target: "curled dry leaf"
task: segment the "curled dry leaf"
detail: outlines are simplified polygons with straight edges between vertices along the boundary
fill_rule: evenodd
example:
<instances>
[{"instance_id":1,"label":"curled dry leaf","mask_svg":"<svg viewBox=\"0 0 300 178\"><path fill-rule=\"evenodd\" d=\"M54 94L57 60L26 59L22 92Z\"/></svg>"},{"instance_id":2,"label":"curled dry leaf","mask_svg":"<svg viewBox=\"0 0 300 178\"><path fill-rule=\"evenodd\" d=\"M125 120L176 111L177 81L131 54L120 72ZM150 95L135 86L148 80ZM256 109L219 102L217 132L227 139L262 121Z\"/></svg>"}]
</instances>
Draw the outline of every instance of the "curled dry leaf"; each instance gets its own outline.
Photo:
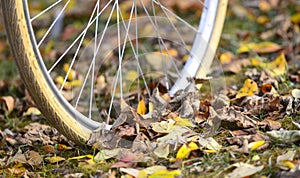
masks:
<instances>
[{"instance_id":1,"label":"curled dry leaf","mask_svg":"<svg viewBox=\"0 0 300 178\"><path fill-rule=\"evenodd\" d=\"M255 128L256 126L256 121L252 119L246 115L241 112L237 110L233 107L229 107L229 108L224 109L223 113L219 115L219 116L221 120L221 126L229 129L234 130L242 128Z\"/></svg>"},{"instance_id":2,"label":"curled dry leaf","mask_svg":"<svg viewBox=\"0 0 300 178\"><path fill-rule=\"evenodd\" d=\"M15 101L13 97L11 96L2 96L4 97L0 97L0 112L6 115L10 114L13 110L15 105Z\"/></svg>"}]
</instances>

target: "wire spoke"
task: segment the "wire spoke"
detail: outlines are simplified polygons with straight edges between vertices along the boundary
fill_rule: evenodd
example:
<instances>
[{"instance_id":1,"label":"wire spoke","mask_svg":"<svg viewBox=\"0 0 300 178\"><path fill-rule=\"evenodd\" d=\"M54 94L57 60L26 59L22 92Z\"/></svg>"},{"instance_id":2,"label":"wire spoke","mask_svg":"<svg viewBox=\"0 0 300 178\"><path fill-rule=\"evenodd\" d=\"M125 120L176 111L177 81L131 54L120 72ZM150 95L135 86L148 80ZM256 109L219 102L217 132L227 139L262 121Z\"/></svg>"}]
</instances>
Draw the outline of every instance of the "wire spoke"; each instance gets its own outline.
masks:
<instances>
[{"instance_id":1,"label":"wire spoke","mask_svg":"<svg viewBox=\"0 0 300 178\"><path fill-rule=\"evenodd\" d=\"M153 2L159 6L163 9L165 10L173 16L178 20L182 22L186 25L192 29L196 32L199 31L189 23L177 15L166 7L159 2L155 0L152 0L152 2Z\"/></svg>"},{"instance_id":2,"label":"wire spoke","mask_svg":"<svg viewBox=\"0 0 300 178\"><path fill-rule=\"evenodd\" d=\"M34 21L36 19L50 10L54 7L61 2L62 2L62 0L58 0L58 1L54 3L45 9L41 12L36 15L30 19L30 22Z\"/></svg>"},{"instance_id":3,"label":"wire spoke","mask_svg":"<svg viewBox=\"0 0 300 178\"><path fill-rule=\"evenodd\" d=\"M85 84L86 85L88 74L89 76L90 70L90 69L93 63L95 63L96 58L96 54L98 54L101 45L105 34L106 34L110 21L112 17L112 15L116 5L116 3L114 3L114 4L111 11L107 21L105 27L103 31L98 45L96 50L94 51L94 55L91 63L89 67L88 73L86 74L85 79L82 85L78 96L75 104L75 108L77 108L79 101L79 100L81 97ZM97 39L94 40L97 41Z\"/></svg>"},{"instance_id":4,"label":"wire spoke","mask_svg":"<svg viewBox=\"0 0 300 178\"><path fill-rule=\"evenodd\" d=\"M103 12L110 4L113 0L110 0L94 19L89 23L88 24L85 28L73 42L64 52L56 61L51 67L48 71L48 73L51 73L53 69L57 66L64 57L71 49L77 42L77 41L81 39L83 35L84 35L88 32L87 31L90 27ZM94 11L96 9L95 7Z\"/></svg>"},{"instance_id":5,"label":"wire spoke","mask_svg":"<svg viewBox=\"0 0 300 178\"><path fill-rule=\"evenodd\" d=\"M37 46L38 46L39 49L40 46L46 38L52 29L55 25L57 21L61 18L62 18L63 13L68 5L70 1L70 0L67 1L67 2L62 9L58 14L55 19L50 26L42 38L39 42Z\"/></svg>"}]
</instances>

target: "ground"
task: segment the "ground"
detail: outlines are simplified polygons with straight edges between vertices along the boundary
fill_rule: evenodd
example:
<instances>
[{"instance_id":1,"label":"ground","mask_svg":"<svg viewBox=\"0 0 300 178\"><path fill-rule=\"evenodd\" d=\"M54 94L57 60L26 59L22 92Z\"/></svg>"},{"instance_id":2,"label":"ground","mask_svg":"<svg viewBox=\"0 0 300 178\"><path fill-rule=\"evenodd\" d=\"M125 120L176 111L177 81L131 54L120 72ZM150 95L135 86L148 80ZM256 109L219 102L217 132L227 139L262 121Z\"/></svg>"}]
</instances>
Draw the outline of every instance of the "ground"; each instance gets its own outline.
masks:
<instances>
[{"instance_id":1,"label":"ground","mask_svg":"<svg viewBox=\"0 0 300 178\"><path fill-rule=\"evenodd\" d=\"M120 121L119 127L115 131L117 142L97 141L97 137L106 138L112 133L109 133L92 138L87 146L78 146L58 133L55 129L48 125L46 120L39 112L18 75L6 39L3 25L0 26L0 173L4 177L90 177L162 177L234 177L299 177L300 173L300 114L300 3L296 0L258 0L248 1L230 0L225 25L211 73L211 78L201 79L192 79L191 86L184 93L171 99L159 94L154 94L153 109L145 108L143 103L139 103L137 107L126 107L121 113L127 118L131 118L139 124L129 125L130 121ZM132 141L130 146L122 146L124 136ZM200 90L194 89L194 85L199 83L203 85ZM150 115L150 122L142 120Z\"/></svg>"}]
</instances>

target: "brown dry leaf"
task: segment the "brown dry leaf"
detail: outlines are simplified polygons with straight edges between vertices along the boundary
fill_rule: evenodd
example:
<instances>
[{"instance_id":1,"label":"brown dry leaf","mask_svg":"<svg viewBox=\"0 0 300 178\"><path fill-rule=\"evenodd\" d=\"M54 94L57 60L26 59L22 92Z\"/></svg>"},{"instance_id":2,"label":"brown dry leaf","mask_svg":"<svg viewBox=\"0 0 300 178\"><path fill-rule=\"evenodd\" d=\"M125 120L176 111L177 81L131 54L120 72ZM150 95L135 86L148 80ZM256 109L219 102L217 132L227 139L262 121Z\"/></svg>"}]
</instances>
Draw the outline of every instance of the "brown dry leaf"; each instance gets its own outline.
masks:
<instances>
[{"instance_id":1,"label":"brown dry leaf","mask_svg":"<svg viewBox=\"0 0 300 178\"><path fill-rule=\"evenodd\" d=\"M248 59L242 59L238 60L233 60L229 63L227 63L223 65L222 66L223 71L226 72L230 72L236 74L242 71L243 68L248 66L252 64L251 63Z\"/></svg>"},{"instance_id":2,"label":"brown dry leaf","mask_svg":"<svg viewBox=\"0 0 300 178\"><path fill-rule=\"evenodd\" d=\"M262 114L267 115L272 115L273 112L279 112L281 104L280 103L280 98L277 96L270 93L269 95L268 93L264 95L260 97L261 96L251 96L243 99L243 100L239 105L239 106L244 108L244 114L246 114L258 116Z\"/></svg>"},{"instance_id":3,"label":"brown dry leaf","mask_svg":"<svg viewBox=\"0 0 300 178\"><path fill-rule=\"evenodd\" d=\"M66 146L68 145L61 144L57 144L57 150L61 151L64 150L70 150L73 148L71 147Z\"/></svg>"},{"instance_id":4,"label":"brown dry leaf","mask_svg":"<svg viewBox=\"0 0 300 178\"><path fill-rule=\"evenodd\" d=\"M261 132L257 131L256 133L249 133L246 135L237 136L231 137L226 139L230 144L235 145L241 146L241 149L239 151L246 153L250 152L249 151L248 147L249 143L254 142L260 141L263 140L265 141L265 144L257 149L258 150L262 150L268 147L269 145L269 137L265 135Z\"/></svg>"},{"instance_id":5,"label":"brown dry leaf","mask_svg":"<svg viewBox=\"0 0 300 178\"><path fill-rule=\"evenodd\" d=\"M55 146L49 145L45 145L40 148L47 153L57 153L57 150L53 147Z\"/></svg>"},{"instance_id":6,"label":"brown dry leaf","mask_svg":"<svg viewBox=\"0 0 300 178\"><path fill-rule=\"evenodd\" d=\"M28 164L32 166L36 166L41 165L42 161L43 163L43 159L42 157L38 152L31 150L28 151L24 153L24 154L27 159L27 164Z\"/></svg>"},{"instance_id":7,"label":"brown dry leaf","mask_svg":"<svg viewBox=\"0 0 300 178\"><path fill-rule=\"evenodd\" d=\"M220 115L219 116L221 120L221 126L228 129L233 130L235 130L243 128L255 128L256 126L256 121L245 115L241 112L233 108L235 107L231 107L224 109L223 113Z\"/></svg>"},{"instance_id":8,"label":"brown dry leaf","mask_svg":"<svg viewBox=\"0 0 300 178\"><path fill-rule=\"evenodd\" d=\"M258 127L265 130L277 130L281 128L281 123L277 121L275 121L271 119L265 118L267 119L265 119L262 121L257 123Z\"/></svg>"},{"instance_id":9,"label":"brown dry leaf","mask_svg":"<svg viewBox=\"0 0 300 178\"><path fill-rule=\"evenodd\" d=\"M13 110L15 105L15 101L13 97L11 96L4 96L0 97L0 112L6 115L9 115Z\"/></svg>"}]
</instances>

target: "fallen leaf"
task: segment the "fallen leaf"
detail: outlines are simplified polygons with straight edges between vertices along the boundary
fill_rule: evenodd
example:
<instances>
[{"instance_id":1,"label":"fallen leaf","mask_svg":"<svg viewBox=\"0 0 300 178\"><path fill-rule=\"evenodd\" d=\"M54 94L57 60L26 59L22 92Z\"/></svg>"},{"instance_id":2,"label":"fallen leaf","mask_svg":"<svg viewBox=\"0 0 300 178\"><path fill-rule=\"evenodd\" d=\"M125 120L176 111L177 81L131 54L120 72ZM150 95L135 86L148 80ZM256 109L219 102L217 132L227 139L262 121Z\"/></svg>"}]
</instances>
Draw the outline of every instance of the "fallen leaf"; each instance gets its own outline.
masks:
<instances>
[{"instance_id":1,"label":"fallen leaf","mask_svg":"<svg viewBox=\"0 0 300 178\"><path fill-rule=\"evenodd\" d=\"M256 20L257 23L261 25L264 25L270 22L270 20L268 16L262 15L260 16L258 16Z\"/></svg>"},{"instance_id":2,"label":"fallen leaf","mask_svg":"<svg viewBox=\"0 0 300 178\"><path fill-rule=\"evenodd\" d=\"M203 147L207 149L212 150L219 151L222 147L214 138L210 137L206 138L201 138L200 136L199 140L199 144Z\"/></svg>"},{"instance_id":3,"label":"fallen leaf","mask_svg":"<svg viewBox=\"0 0 300 178\"><path fill-rule=\"evenodd\" d=\"M42 161L43 163L43 159L42 157L38 152L31 150L28 151L24 153L27 158L27 163L32 166L36 166L41 165Z\"/></svg>"},{"instance_id":4,"label":"fallen leaf","mask_svg":"<svg viewBox=\"0 0 300 178\"><path fill-rule=\"evenodd\" d=\"M260 147L265 144L265 141L263 140L260 141L252 142L248 144L248 149L252 151L256 150L259 146Z\"/></svg>"},{"instance_id":5,"label":"fallen leaf","mask_svg":"<svg viewBox=\"0 0 300 178\"><path fill-rule=\"evenodd\" d=\"M171 119L167 120L169 121L164 121L152 123L150 124L153 131L157 132L158 133L170 133L174 127L175 123L175 121Z\"/></svg>"},{"instance_id":6,"label":"fallen leaf","mask_svg":"<svg viewBox=\"0 0 300 178\"><path fill-rule=\"evenodd\" d=\"M265 42L258 43L254 43L242 44L240 47L237 51L239 53L244 53L253 51L257 53L270 53L278 51L283 48L281 46L277 44L272 42L264 41Z\"/></svg>"},{"instance_id":7,"label":"fallen leaf","mask_svg":"<svg viewBox=\"0 0 300 178\"><path fill-rule=\"evenodd\" d=\"M228 63L230 63L234 57L234 55L230 52L224 52L226 53L221 53L220 57L219 58L220 62L222 65Z\"/></svg>"},{"instance_id":8,"label":"fallen leaf","mask_svg":"<svg viewBox=\"0 0 300 178\"><path fill-rule=\"evenodd\" d=\"M262 170L264 167L263 165L259 166L256 166L245 163L236 163L232 166L234 166L237 168L235 169L230 173L226 175L230 178L243 177L247 177L253 175L258 172Z\"/></svg>"},{"instance_id":9,"label":"fallen leaf","mask_svg":"<svg viewBox=\"0 0 300 178\"><path fill-rule=\"evenodd\" d=\"M120 148L116 148L114 149L103 149L101 150L95 155L94 160L97 162L103 161L117 156L118 154L122 149Z\"/></svg>"},{"instance_id":10,"label":"fallen leaf","mask_svg":"<svg viewBox=\"0 0 300 178\"><path fill-rule=\"evenodd\" d=\"M176 117L172 119L175 121L175 125L184 126L191 127L195 126L194 125L191 120L190 120L186 118L184 118Z\"/></svg>"},{"instance_id":11,"label":"fallen leaf","mask_svg":"<svg viewBox=\"0 0 300 178\"><path fill-rule=\"evenodd\" d=\"M291 19L292 22L296 24L299 24L300 22L300 12L293 14L290 19Z\"/></svg>"},{"instance_id":12,"label":"fallen leaf","mask_svg":"<svg viewBox=\"0 0 300 178\"><path fill-rule=\"evenodd\" d=\"M68 80L71 81L75 79L76 75L76 71L72 69L70 69L70 67L68 63L66 63L63 65L63 69L66 74L67 74L69 70L69 75L67 77Z\"/></svg>"},{"instance_id":13,"label":"fallen leaf","mask_svg":"<svg viewBox=\"0 0 300 178\"><path fill-rule=\"evenodd\" d=\"M293 89L292 92L291 92L293 97L297 99L300 99L300 89Z\"/></svg>"},{"instance_id":14,"label":"fallen leaf","mask_svg":"<svg viewBox=\"0 0 300 178\"><path fill-rule=\"evenodd\" d=\"M157 148L155 148L154 153L157 157L162 158L167 158L170 152L170 145L168 144L158 144Z\"/></svg>"},{"instance_id":15,"label":"fallen leaf","mask_svg":"<svg viewBox=\"0 0 300 178\"><path fill-rule=\"evenodd\" d=\"M55 147L51 145L45 145L40 148L47 153L57 153L57 149L55 149Z\"/></svg>"},{"instance_id":16,"label":"fallen leaf","mask_svg":"<svg viewBox=\"0 0 300 178\"><path fill-rule=\"evenodd\" d=\"M92 159L95 157L92 155L82 155L80 156L79 156L68 158L68 160L78 160L86 158Z\"/></svg>"},{"instance_id":17,"label":"fallen leaf","mask_svg":"<svg viewBox=\"0 0 300 178\"><path fill-rule=\"evenodd\" d=\"M167 171L169 170L160 170L162 171L158 171L150 175L149 174L149 178L163 178L161 177L168 178L173 178L177 177L181 175L181 171L179 170Z\"/></svg>"},{"instance_id":18,"label":"fallen leaf","mask_svg":"<svg viewBox=\"0 0 300 178\"><path fill-rule=\"evenodd\" d=\"M142 115L146 114L146 109L147 111L146 106L144 100L143 99L139 101L137 109L137 113Z\"/></svg>"},{"instance_id":19,"label":"fallen leaf","mask_svg":"<svg viewBox=\"0 0 300 178\"><path fill-rule=\"evenodd\" d=\"M1 97L0 98L0 112L1 112L6 115L10 114L13 110L15 105L15 101L13 97L11 96L3 96Z\"/></svg>"},{"instance_id":20,"label":"fallen leaf","mask_svg":"<svg viewBox=\"0 0 300 178\"><path fill-rule=\"evenodd\" d=\"M238 92L236 96L236 98L239 98L247 96L252 96L258 91L258 87L255 81L254 81L250 79L246 79L244 83L244 85Z\"/></svg>"},{"instance_id":21,"label":"fallen leaf","mask_svg":"<svg viewBox=\"0 0 300 178\"><path fill-rule=\"evenodd\" d=\"M265 0L261 1L260 1L258 5L258 6L261 11L266 12L270 11L272 7L270 3L267 1L263 1Z\"/></svg>"},{"instance_id":22,"label":"fallen leaf","mask_svg":"<svg viewBox=\"0 0 300 178\"><path fill-rule=\"evenodd\" d=\"M33 115L38 116L36 115L41 115L41 113L39 109L35 107L29 107L26 112L23 113L23 116L32 116Z\"/></svg>"},{"instance_id":23,"label":"fallen leaf","mask_svg":"<svg viewBox=\"0 0 300 178\"><path fill-rule=\"evenodd\" d=\"M123 172L128 174L134 177L138 177L139 173L139 170L138 169L130 168L120 168L120 172Z\"/></svg>"},{"instance_id":24,"label":"fallen leaf","mask_svg":"<svg viewBox=\"0 0 300 178\"><path fill-rule=\"evenodd\" d=\"M165 166L161 166L157 165L158 166L153 166L145 168L146 169L141 170L138 176L138 178L142 178L145 174L146 176L145 178L148 176L146 175L150 175L156 172L168 170L167 169Z\"/></svg>"},{"instance_id":25,"label":"fallen leaf","mask_svg":"<svg viewBox=\"0 0 300 178\"><path fill-rule=\"evenodd\" d=\"M191 151L199 149L198 145L194 142L190 142L188 145L188 147Z\"/></svg>"},{"instance_id":26,"label":"fallen leaf","mask_svg":"<svg viewBox=\"0 0 300 178\"><path fill-rule=\"evenodd\" d=\"M71 150L72 148L73 147L69 147L63 144L58 144L56 145L57 149L58 150L60 151L65 150Z\"/></svg>"},{"instance_id":27,"label":"fallen leaf","mask_svg":"<svg viewBox=\"0 0 300 178\"><path fill-rule=\"evenodd\" d=\"M284 53L281 53L276 59L268 63L265 63L256 58L252 59L251 60L252 65L257 66L259 66L266 69L267 72L271 74L271 76L276 77L276 76L280 76L284 75L287 71L287 61L286 61Z\"/></svg>"},{"instance_id":28,"label":"fallen leaf","mask_svg":"<svg viewBox=\"0 0 300 178\"><path fill-rule=\"evenodd\" d=\"M58 156L54 156L52 157L47 157L44 159L48 162L54 164L52 163L57 163L63 161L65 161L65 158Z\"/></svg>"},{"instance_id":29,"label":"fallen leaf","mask_svg":"<svg viewBox=\"0 0 300 178\"><path fill-rule=\"evenodd\" d=\"M176 158L179 159L183 159L187 157L187 156L191 151L187 146L186 144L183 144L178 151L176 155Z\"/></svg>"},{"instance_id":30,"label":"fallen leaf","mask_svg":"<svg viewBox=\"0 0 300 178\"><path fill-rule=\"evenodd\" d=\"M276 165L280 168L285 170L294 169L295 167L295 165L290 161L293 161L296 154L296 151L287 151L287 152L283 154L278 156L276 160Z\"/></svg>"}]
</instances>

